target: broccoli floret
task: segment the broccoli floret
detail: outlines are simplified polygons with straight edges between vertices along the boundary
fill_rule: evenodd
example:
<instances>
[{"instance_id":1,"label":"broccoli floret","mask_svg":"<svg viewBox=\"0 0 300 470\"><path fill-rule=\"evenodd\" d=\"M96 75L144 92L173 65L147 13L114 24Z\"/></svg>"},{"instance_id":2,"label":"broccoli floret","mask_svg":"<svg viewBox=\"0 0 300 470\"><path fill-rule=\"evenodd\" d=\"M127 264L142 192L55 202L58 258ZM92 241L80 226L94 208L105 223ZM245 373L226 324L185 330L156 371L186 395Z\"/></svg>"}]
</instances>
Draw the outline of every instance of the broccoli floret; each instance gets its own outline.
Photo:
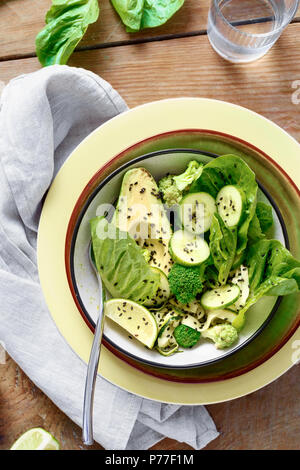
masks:
<instances>
[{"instance_id":1,"label":"broccoli floret","mask_svg":"<svg viewBox=\"0 0 300 470\"><path fill-rule=\"evenodd\" d=\"M203 165L195 161L191 161L188 166L184 173L176 176L174 175L169 175L163 178L159 182L159 190L162 196L163 200L168 207L178 204L181 200L183 196L183 192L188 190L190 186L202 173Z\"/></svg>"},{"instance_id":2,"label":"broccoli floret","mask_svg":"<svg viewBox=\"0 0 300 470\"><path fill-rule=\"evenodd\" d=\"M182 191L179 190L174 182L174 176L173 178L172 174L161 179L158 186L163 199L163 200L168 207L170 207L177 204L181 201L182 197Z\"/></svg>"},{"instance_id":3,"label":"broccoli floret","mask_svg":"<svg viewBox=\"0 0 300 470\"><path fill-rule=\"evenodd\" d=\"M212 327L202 332L202 337L208 338L214 341L215 345L217 349L223 349L228 347L232 345L238 338L238 333L236 329L230 324L220 324Z\"/></svg>"},{"instance_id":4,"label":"broccoli floret","mask_svg":"<svg viewBox=\"0 0 300 470\"><path fill-rule=\"evenodd\" d=\"M196 295L202 291L203 287L202 283L201 278L202 269L198 266L190 267L192 266L185 266L175 263L172 267L168 277L170 289L175 296L177 300L183 304L186 304L190 302L195 299Z\"/></svg>"},{"instance_id":5,"label":"broccoli floret","mask_svg":"<svg viewBox=\"0 0 300 470\"><path fill-rule=\"evenodd\" d=\"M187 189L194 181L200 177L204 166L196 161L190 161L187 168L184 173L181 174L177 176L174 176L174 181L178 190L182 191Z\"/></svg>"},{"instance_id":6,"label":"broccoli floret","mask_svg":"<svg viewBox=\"0 0 300 470\"><path fill-rule=\"evenodd\" d=\"M201 333L194 329L188 326L181 324L175 328L174 333L175 340L177 341L178 345L184 348L191 348L196 345L200 338L201 334Z\"/></svg>"}]
</instances>

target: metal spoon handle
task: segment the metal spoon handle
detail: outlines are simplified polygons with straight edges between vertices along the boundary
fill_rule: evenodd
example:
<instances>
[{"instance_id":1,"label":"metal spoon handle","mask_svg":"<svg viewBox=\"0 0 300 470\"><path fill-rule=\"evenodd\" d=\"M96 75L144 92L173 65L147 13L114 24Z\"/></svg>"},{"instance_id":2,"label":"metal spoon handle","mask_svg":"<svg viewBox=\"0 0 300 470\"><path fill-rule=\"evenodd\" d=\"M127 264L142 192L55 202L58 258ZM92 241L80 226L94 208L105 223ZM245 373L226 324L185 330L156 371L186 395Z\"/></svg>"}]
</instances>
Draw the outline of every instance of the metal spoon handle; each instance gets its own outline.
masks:
<instances>
[{"instance_id":1,"label":"metal spoon handle","mask_svg":"<svg viewBox=\"0 0 300 470\"><path fill-rule=\"evenodd\" d=\"M85 445L92 445L94 441L93 440L93 406L95 385L98 367L103 329L104 322L103 307L103 296L102 289L99 289L100 293L99 314L95 330L94 337L87 369L84 398L83 415L82 437Z\"/></svg>"}]
</instances>

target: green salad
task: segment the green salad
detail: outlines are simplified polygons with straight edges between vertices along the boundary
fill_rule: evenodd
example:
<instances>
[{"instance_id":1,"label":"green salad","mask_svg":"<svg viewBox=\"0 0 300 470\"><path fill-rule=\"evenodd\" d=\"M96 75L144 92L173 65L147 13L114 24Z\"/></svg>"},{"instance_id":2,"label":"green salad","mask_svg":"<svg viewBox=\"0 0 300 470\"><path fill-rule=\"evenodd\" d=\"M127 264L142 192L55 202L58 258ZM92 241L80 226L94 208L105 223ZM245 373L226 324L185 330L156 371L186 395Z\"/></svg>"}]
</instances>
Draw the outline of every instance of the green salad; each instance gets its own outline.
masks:
<instances>
[{"instance_id":1,"label":"green salad","mask_svg":"<svg viewBox=\"0 0 300 470\"><path fill-rule=\"evenodd\" d=\"M135 168L128 171L124 175L119 197L112 218L96 217L91 220L91 236L96 265L105 286L111 298L105 302L105 315L129 332L129 338L138 340L150 349L154 349L164 356L168 356L187 348L192 348L204 341L212 341L217 349L228 348L238 341L239 334L251 312L250 308L263 296L280 296L298 292L300 285L300 264L278 240L270 239L273 218L271 206L257 200L258 187L254 173L240 157L233 155L223 155L205 165L191 160L181 175L167 175L157 182L145 168Z\"/></svg>"}]
</instances>

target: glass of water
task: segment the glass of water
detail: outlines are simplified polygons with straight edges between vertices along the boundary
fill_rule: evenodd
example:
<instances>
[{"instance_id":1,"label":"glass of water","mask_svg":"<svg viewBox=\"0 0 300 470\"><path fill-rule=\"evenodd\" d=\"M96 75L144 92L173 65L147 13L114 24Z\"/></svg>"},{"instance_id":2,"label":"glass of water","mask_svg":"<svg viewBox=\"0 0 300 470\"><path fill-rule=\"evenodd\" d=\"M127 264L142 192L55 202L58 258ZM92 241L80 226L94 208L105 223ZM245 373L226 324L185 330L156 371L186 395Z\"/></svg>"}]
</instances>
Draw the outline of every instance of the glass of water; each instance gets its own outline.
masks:
<instances>
[{"instance_id":1,"label":"glass of water","mask_svg":"<svg viewBox=\"0 0 300 470\"><path fill-rule=\"evenodd\" d=\"M296 13L299 6L299 0L212 0L208 18L208 37L211 44L215 51L228 61L237 63L250 62L262 57L273 45L279 37L284 28L288 25Z\"/></svg>"}]
</instances>

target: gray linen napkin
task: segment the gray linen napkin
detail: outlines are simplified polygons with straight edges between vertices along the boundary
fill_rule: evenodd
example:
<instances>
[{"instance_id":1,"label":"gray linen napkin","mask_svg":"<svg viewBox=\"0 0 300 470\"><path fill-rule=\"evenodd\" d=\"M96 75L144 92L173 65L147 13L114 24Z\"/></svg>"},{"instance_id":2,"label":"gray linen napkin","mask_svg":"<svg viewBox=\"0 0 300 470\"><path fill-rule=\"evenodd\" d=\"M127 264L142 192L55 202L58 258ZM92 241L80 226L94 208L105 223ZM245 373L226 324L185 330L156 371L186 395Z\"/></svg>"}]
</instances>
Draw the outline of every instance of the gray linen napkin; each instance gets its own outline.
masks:
<instances>
[{"instance_id":1,"label":"gray linen napkin","mask_svg":"<svg viewBox=\"0 0 300 470\"><path fill-rule=\"evenodd\" d=\"M36 385L65 413L77 424L81 425L86 366L71 349L59 333L47 309L39 283L36 256L36 243L38 224L43 198L53 178L72 150L94 129L109 119L127 109L125 102L109 84L91 72L81 69L64 66L53 66L28 75L23 75L11 81L2 93L0 108L0 316L0 340L13 358ZM192 407L163 404L138 397L122 390L98 376L95 394L94 417L94 437L105 449L146 449L166 436L187 443L198 450L218 436L214 423L203 406Z\"/></svg>"}]
</instances>

